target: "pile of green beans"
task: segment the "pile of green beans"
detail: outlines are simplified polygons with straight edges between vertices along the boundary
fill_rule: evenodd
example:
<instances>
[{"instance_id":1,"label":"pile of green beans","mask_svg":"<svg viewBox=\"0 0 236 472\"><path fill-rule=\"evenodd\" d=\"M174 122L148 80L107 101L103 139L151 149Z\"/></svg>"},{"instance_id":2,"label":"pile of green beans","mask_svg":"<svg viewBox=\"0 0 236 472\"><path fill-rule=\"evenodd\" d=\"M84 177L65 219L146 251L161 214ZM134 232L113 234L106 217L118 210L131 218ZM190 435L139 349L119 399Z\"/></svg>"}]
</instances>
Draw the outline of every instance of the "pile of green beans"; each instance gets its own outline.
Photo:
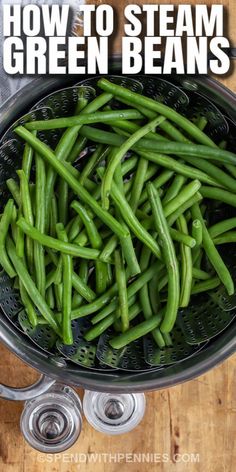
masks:
<instances>
[{"instance_id":1,"label":"pile of green beans","mask_svg":"<svg viewBox=\"0 0 236 472\"><path fill-rule=\"evenodd\" d=\"M236 208L236 154L213 142L204 131L208 120L201 116L193 122L167 106L101 78L97 84L102 92L89 102L80 95L74 115L66 118L29 122L14 129L16 137L24 142L21 168L16 170L16 176L6 181L10 196L3 209L0 221L0 264L19 290L21 299L31 325L48 324L65 345L73 344L72 320L87 317L92 325L83 337L91 343L108 329L114 330L109 343L113 349L120 349L150 333L158 347L162 349L171 345L171 333L175 325L179 309L194 303L194 296L204 292L206 296L222 284L229 296L234 294L233 278L221 255L221 245L236 242L236 215L211 225L206 208L216 205L223 212L225 204ZM63 133L54 151L37 137L37 130L51 130L61 128ZM120 110L113 106L120 101ZM73 165L80 157L80 166Z\"/></svg>"}]
</instances>

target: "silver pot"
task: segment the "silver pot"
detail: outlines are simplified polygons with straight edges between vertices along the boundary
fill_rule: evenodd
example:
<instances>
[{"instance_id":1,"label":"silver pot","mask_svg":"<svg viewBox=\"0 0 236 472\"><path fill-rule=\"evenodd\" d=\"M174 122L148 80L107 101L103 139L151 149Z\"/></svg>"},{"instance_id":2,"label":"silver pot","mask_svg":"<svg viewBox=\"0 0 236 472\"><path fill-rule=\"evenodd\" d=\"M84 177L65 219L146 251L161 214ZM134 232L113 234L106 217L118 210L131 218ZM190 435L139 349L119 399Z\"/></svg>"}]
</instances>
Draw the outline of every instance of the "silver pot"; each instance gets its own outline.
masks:
<instances>
[{"instance_id":1,"label":"silver pot","mask_svg":"<svg viewBox=\"0 0 236 472\"><path fill-rule=\"evenodd\" d=\"M160 389L184 382L201 375L223 361L236 351L236 322L233 323L219 335L206 344L203 349L191 357L176 364L160 370L153 370L135 373L120 371L111 372L90 370L68 363L64 359L49 355L39 349L25 336L21 333L0 312L0 339L6 347L27 364L34 368L44 375L37 385L20 391L4 386L0 386L0 397L15 399L27 399L42 393L56 381L69 385L72 385L99 392L109 392L113 394L136 392L141 392ZM38 78L34 80L18 92L5 103L0 110L0 135L19 117L27 111L41 98L52 91L77 82L82 78L79 77L69 77L64 78ZM174 79L184 88L197 90L221 108L232 120L236 122L236 96L222 85L209 77L198 78L179 76ZM119 72L119 62L116 61L111 68L112 72Z\"/></svg>"}]
</instances>

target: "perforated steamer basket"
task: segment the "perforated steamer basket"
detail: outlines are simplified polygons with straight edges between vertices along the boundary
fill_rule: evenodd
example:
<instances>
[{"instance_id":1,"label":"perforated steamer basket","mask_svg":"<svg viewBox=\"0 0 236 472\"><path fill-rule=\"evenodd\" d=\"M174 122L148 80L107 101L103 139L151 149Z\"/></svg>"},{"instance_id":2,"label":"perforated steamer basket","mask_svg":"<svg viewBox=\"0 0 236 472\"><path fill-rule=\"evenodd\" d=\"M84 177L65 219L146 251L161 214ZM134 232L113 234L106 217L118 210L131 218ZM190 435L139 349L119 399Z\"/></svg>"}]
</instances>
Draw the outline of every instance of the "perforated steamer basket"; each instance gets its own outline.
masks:
<instances>
[{"instance_id":1,"label":"perforated steamer basket","mask_svg":"<svg viewBox=\"0 0 236 472\"><path fill-rule=\"evenodd\" d=\"M150 369L145 371L131 372L120 370L110 370L98 371L84 368L60 358L60 354L50 355L40 349L34 344L7 319L4 314L0 312L0 340L15 354L26 363L46 376L46 382L49 378L65 384L77 386L90 390L101 392L119 393L140 392L165 388L189 380L202 374L218 364L235 352L236 348L236 325L235 321L222 331L218 336L214 337L192 356L180 362L157 369ZM42 98L52 92L79 82L85 77L76 77L50 78L37 78L7 101L0 110L0 136L18 118L28 111ZM178 76L170 80L186 91L193 90L205 96L212 103L219 107L231 121L236 122L236 98L234 94L219 83L209 77L197 78L186 76ZM110 67L110 73L119 75L120 69L119 60L115 60ZM14 390L4 390L1 386L0 395L14 399ZM27 397L23 390L22 399ZM166 76L165 80L171 79Z\"/></svg>"}]
</instances>

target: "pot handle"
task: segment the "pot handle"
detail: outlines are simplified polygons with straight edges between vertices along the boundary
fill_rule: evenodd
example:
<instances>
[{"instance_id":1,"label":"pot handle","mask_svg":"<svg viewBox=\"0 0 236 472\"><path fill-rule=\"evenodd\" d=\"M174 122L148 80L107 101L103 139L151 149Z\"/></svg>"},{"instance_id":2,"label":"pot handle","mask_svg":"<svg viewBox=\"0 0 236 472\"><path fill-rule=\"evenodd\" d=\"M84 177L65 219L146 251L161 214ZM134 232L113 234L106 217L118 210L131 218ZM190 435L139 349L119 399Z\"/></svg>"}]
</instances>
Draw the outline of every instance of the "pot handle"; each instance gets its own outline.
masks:
<instances>
[{"instance_id":1,"label":"pot handle","mask_svg":"<svg viewBox=\"0 0 236 472\"><path fill-rule=\"evenodd\" d=\"M48 390L55 382L55 380L45 375L41 375L39 379L32 385L25 387L20 388L12 387L0 384L0 398L8 400L24 401L29 400L42 394Z\"/></svg>"}]
</instances>

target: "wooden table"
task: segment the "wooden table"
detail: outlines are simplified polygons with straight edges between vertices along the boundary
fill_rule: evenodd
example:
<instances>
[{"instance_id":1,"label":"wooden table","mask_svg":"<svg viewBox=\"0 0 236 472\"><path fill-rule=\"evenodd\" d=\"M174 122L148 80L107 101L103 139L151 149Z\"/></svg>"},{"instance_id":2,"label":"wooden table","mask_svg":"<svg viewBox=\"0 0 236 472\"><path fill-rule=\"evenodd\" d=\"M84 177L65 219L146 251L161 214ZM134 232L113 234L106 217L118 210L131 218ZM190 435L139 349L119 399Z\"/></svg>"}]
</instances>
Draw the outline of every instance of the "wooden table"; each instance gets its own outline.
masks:
<instances>
[{"instance_id":1,"label":"wooden table","mask_svg":"<svg viewBox=\"0 0 236 472\"><path fill-rule=\"evenodd\" d=\"M19 429L19 421L23 403L0 401L0 472L65 472L75 472L79 471L96 472L110 471L150 472L154 471L167 472L233 472L236 468L236 355L212 371L192 381L170 389L147 394L147 410L144 420L133 432L120 437L108 437L96 432L85 422L81 436L75 446L59 457L43 456L33 450L24 442ZM1 382L17 386L23 386L36 380L37 374L0 345L0 360ZM215 0L207 4L221 3L230 8L228 16L232 42L236 45L236 39L234 26L236 19L236 0ZM235 68L231 75L221 80L236 93L236 73ZM126 2L113 0L108 2L121 8ZM95 464L91 462L93 453L100 454ZM184 1L163 1L160 3L187 3ZM140 454L143 454L143 463L137 462ZM129 454L136 454L136 462ZM124 460L120 454L127 454ZM143 3L136 0L131 3ZM208 3L201 0L197 3ZM194 0L188 3L196 4Z\"/></svg>"}]
</instances>

